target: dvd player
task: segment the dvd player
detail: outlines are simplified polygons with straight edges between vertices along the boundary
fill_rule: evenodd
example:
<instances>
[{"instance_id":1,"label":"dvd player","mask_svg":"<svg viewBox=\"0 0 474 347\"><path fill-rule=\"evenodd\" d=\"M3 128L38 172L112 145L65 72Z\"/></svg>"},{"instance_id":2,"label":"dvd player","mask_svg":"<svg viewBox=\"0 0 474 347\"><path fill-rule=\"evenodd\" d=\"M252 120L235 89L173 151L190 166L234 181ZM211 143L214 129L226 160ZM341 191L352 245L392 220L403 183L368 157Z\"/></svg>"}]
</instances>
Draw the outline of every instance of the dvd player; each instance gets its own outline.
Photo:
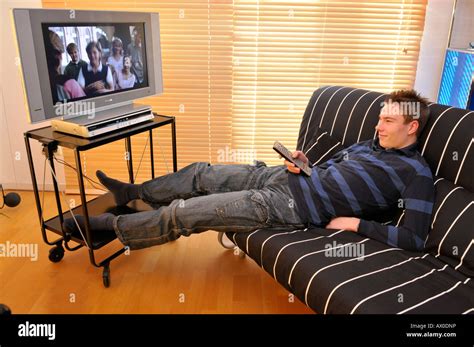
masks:
<instances>
[{"instance_id":1,"label":"dvd player","mask_svg":"<svg viewBox=\"0 0 474 347\"><path fill-rule=\"evenodd\" d=\"M86 138L90 138L133 125L153 119L155 117L150 106L137 106L133 105L123 108L119 108L112 110L103 111L93 115L85 115L66 120L58 119L51 120L51 124L54 131L65 133Z\"/></svg>"}]
</instances>

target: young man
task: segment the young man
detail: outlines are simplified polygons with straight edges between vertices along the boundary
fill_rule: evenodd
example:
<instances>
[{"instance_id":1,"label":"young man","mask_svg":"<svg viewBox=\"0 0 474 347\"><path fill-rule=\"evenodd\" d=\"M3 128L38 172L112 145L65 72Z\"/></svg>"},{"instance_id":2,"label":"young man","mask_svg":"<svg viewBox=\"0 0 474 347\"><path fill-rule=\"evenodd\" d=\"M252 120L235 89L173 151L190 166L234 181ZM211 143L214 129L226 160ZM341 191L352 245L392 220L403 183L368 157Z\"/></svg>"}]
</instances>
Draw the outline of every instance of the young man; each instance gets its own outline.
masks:
<instances>
[{"instance_id":1,"label":"young man","mask_svg":"<svg viewBox=\"0 0 474 347\"><path fill-rule=\"evenodd\" d=\"M267 167L261 161L254 165L211 165L207 163L194 163L175 173L169 174L138 185L119 182L98 171L97 177L114 195L117 205L123 205L134 199L141 199L157 209L153 211L116 216L107 213L90 219L92 231L114 230L120 241L132 249L138 249L164 243L184 235L211 230L219 231L248 232L258 229L275 227L291 230L302 228L310 224L331 229L344 229L350 232L357 232L390 245L414 251L421 251L428 232L434 197L434 189L431 171L425 161L416 150L417 138L427 121L429 112L426 101L413 91L398 91L389 95L379 116L377 139L357 143L338 153L324 163L313 167L311 177L301 175L298 169L288 162L281 166ZM399 226L387 226L363 218L397 207L405 209L403 225ZM65 229L71 231L75 230L75 222L70 219L65 221ZM292 154L307 162L306 156L299 150ZM84 226L83 216L78 216L79 225Z\"/></svg>"},{"instance_id":2,"label":"young man","mask_svg":"<svg viewBox=\"0 0 474 347\"><path fill-rule=\"evenodd\" d=\"M66 67L64 71L64 75L71 79L75 79L77 82L78 76L80 71L83 66L87 66L87 64L84 60L80 59L77 45L75 43L71 43L69 44L68 44L66 49L68 54L70 55L71 60Z\"/></svg>"}]
</instances>

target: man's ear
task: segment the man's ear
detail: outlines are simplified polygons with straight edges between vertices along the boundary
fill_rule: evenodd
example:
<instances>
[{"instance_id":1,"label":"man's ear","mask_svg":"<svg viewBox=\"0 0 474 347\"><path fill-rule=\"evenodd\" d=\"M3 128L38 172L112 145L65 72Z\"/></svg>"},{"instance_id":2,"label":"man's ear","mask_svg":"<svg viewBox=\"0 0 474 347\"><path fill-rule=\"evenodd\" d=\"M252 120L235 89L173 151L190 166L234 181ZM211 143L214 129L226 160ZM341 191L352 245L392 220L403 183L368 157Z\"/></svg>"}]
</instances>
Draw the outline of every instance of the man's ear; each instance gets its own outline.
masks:
<instances>
[{"instance_id":1,"label":"man's ear","mask_svg":"<svg viewBox=\"0 0 474 347\"><path fill-rule=\"evenodd\" d=\"M412 120L414 121L411 121L409 126L408 133L409 135L416 134L417 131L419 127L419 122L416 120Z\"/></svg>"}]
</instances>

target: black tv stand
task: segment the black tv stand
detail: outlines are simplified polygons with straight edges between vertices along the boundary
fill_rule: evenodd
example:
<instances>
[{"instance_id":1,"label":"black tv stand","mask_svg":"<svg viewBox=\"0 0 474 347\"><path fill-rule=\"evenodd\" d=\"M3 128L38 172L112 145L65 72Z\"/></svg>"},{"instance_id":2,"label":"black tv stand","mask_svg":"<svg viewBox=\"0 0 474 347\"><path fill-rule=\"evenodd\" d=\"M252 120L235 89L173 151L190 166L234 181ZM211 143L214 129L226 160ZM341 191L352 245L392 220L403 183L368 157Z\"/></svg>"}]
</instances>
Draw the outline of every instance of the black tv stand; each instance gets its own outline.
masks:
<instances>
[{"instance_id":1,"label":"black tv stand","mask_svg":"<svg viewBox=\"0 0 474 347\"><path fill-rule=\"evenodd\" d=\"M124 139L129 156L128 165L129 178L130 184L134 182L131 136L148 131L149 135L149 146L151 162L151 178L155 177L153 146L153 129L170 124L172 137L173 171L177 172L176 126L175 117L154 114L154 119L112 132L87 139L54 131L51 126L37 129L26 132L24 136L36 204L43 240L47 244L54 247L50 249L49 258L51 262L60 262L66 251L75 251L87 245L91 264L96 267L103 267L103 285L108 288L110 284L110 262L117 257L125 252L128 248L124 247L99 262L96 261L94 251L104 246L117 238L114 231L90 233L89 217L106 212L117 214L133 213L153 209L140 200L134 200L126 206L119 207L115 205L112 193L106 193L87 202L86 198L84 180L81 163L80 152L95 148L114 141ZM64 219L73 217L69 211L63 212L61 205L61 200L54 163L54 154L59 146L69 148L74 151L81 204L72 209L74 215L84 215L86 222L83 238L80 233L74 234L67 234L62 227ZM34 139L42 143L42 149L52 169L52 178L58 215L45 221L43 218L43 214L30 143L30 139ZM48 239L47 230L61 236L53 241ZM72 240L76 245L69 245Z\"/></svg>"}]
</instances>

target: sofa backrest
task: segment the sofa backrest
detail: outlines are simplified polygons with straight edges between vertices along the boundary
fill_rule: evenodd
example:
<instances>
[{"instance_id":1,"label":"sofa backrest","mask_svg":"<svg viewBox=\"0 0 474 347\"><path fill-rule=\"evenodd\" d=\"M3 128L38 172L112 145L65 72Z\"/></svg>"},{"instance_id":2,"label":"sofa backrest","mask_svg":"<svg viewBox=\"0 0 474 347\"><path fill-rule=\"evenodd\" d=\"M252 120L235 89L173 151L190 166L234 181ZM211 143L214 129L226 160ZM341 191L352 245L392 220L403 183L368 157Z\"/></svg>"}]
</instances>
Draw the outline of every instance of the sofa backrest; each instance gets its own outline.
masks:
<instances>
[{"instance_id":1,"label":"sofa backrest","mask_svg":"<svg viewBox=\"0 0 474 347\"><path fill-rule=\"evenodd\" d=\"M429 164L436 183L436 198L432 220L432 227L424 249L469 275L474 275L474 208L473 200L474 192L473 170L474 166L474 147L473 142L474 112L433 103L430 106L430 118L419 140L419 150ZM357 142L375 138L376 134L375 127L385 94L378 92L342 86L323 86L314 92L307 106L300 126L297 149L304 151L312 163L318 163L327 160L336 152ZM397 225L403 221L403 210L391 224Z\"/></svg>"}]
</instances>

